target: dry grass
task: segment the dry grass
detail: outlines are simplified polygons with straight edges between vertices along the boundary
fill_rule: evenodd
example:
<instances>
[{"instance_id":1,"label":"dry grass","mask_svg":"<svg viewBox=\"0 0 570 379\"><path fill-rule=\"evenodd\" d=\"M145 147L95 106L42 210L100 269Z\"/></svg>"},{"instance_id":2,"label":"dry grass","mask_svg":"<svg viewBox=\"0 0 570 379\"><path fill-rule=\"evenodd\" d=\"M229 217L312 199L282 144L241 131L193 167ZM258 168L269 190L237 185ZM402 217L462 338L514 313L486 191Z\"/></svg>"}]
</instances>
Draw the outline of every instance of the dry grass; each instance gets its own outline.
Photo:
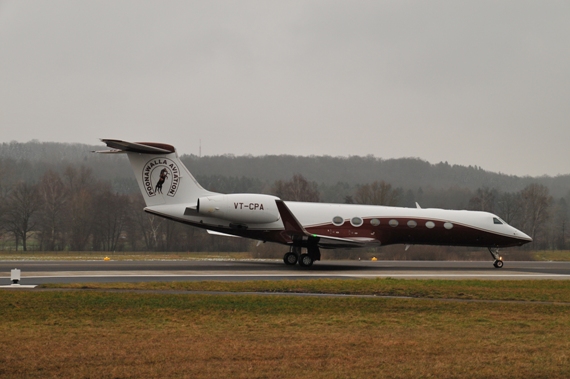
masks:
<instances>
[{"instance_id":1,"label":"dry grass","mask_svg":"<svg viewBox=\"0 0 570 379\"><path fill-rule=\"evenodd\" d=\"M534 252L533 257L534 260L543 261L570 261L570 250L546 250L542 251L538 251Z\"/></svg>"},{"instance_id":2,"label":"dry grass","mask_svg":"<svg viewBox=\"0 0 570 379\"><path fill-rule=\"evenodd\" d=\"M81 291L58 292L0 291L0 347L0 378L161 378L166 377L209 378L216 377L259 378L348 378L381 377L399 378L422 377L452 378L457 377L482 378L570 378L570 311L567 305L445 302L430 300L349 298L319 298L252 296L142 294Z\"/></svg>"},{"instance_id":3,"label":"dry grass","mask_svg":"<svg viewBox=\"0 0 570 379\"><path fill-rule=\"evenodd\" d=\"M373 295L382 296L404 296L418 298L462 299L487 300L514 300L570 303L570 280L518 280L506 281L464 280L419 280L384 278L375 279L338 279L284 280L277 281L269 280L234 282L221 281L159 282L124 283L76 283L46 284L39 286L45 288L98 289L168 290L189 291L255 292L316 293Z\"/></svg>"}]
</instances>

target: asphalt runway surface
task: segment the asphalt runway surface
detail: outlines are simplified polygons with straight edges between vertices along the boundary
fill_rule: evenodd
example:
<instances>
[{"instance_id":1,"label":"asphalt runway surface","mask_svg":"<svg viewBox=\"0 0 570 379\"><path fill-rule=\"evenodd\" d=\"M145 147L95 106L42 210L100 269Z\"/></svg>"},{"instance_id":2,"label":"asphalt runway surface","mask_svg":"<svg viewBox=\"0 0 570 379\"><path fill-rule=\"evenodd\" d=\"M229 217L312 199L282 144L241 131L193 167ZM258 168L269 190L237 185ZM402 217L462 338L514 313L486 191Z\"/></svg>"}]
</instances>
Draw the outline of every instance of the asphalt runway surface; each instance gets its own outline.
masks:
<instances>
[{"instance_id":1,"label":"asphalt runway surface","mask_svg":"<svg viewBox=\"0 0 570 379\"><path fill-rule=\"evenodd\" d=\"M506 261L503 269L494 268L491 261L470 262L456 261L330 261L316 262L312 267L286 266L282 261L272 260L225 260L220 261L204 260L95 261L41 261L5 260L0 262L0 285L9 285L11 269L17 268L21 270L21 285L37 285L47 283L127 282L170 281L203 281L208 280L223 281L271 280L326 278L335 279L368 278L443 279L479 279L494 280L545 279L566 280L570 279L570 262L524 262Z\"/></svg>"}]
</instances>

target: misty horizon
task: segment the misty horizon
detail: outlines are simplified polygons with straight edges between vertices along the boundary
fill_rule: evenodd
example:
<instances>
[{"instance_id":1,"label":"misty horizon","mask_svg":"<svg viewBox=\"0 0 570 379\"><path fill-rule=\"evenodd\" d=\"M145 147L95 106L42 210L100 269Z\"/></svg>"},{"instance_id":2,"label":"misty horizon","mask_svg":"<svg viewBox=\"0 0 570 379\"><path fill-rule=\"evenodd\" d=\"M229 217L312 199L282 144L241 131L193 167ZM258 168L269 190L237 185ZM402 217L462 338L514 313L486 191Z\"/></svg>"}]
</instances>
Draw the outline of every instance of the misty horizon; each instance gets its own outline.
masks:
<instances>
[{"instance_id":1,"label":"misty horizon","mask_svg":"<svg viewBox=\"0 0 570 379\"><path fill-rule=\"evenodd\" d=\"M384 158L419 157L428 161L480 166L490 171L525 176L570 174L570 126L570 69L570 2L479 1L475 2L431 1L392 2L386 1L333 2L320 0L289 1L281 3L257 1L181 1L140 3L134 0L85 2L68 1L40 2L7 0L0 3L0 142L37 140L92 144L100 138L171 143L183 154L198 154L201 139L203 155L289 154L303 156L374 156Z\"/></svg>"}]
</instances>

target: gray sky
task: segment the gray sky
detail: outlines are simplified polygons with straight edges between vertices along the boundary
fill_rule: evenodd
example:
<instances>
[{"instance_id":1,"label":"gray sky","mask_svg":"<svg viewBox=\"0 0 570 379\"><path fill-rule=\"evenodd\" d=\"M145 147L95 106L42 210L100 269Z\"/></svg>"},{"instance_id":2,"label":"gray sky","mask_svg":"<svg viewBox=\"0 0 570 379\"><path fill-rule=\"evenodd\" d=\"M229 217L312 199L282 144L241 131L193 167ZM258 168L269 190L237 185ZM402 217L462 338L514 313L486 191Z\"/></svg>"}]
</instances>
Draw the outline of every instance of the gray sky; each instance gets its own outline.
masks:
<instances>
[{"instance_id":1,"label":"gray sky","mask_svg":"<svg viewBox=\"0 0 570 379\"><path fill-rule=\"evenodd\" d=\"M485 169L515 175L570 174L570 1L419 1L124 1L0 1L0 142L36 140L96 144L99 137L175 144L180 153L197 153L201 138L203 155L223 154L372 155L384 158L419 157L428 161L480 166Z\"/></svg>"}]
</instances>

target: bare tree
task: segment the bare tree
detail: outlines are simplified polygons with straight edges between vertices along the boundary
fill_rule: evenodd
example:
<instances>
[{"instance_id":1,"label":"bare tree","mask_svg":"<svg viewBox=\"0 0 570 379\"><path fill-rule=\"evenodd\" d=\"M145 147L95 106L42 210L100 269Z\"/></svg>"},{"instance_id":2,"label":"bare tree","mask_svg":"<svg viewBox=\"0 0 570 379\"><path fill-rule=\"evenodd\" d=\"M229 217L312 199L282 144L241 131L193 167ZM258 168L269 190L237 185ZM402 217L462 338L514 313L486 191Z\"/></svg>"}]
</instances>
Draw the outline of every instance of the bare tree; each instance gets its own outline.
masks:
<instances>
[{"instance_id":1,"label":"bare tree","mask_svg":"<svg viewBox=\"0 0 570 379\"><path fill-rule=\"evenodd\" d=\"M7 197L5 216L7 230L11 232L14 236L16 241L16 250L19 246L19 241L21 239L24 252L27 250L27 244L28 234L35 229L36 224L36 220L35 216L38 210L40 203L38 194L37 185L20 182L13 188Z\"/></svg>"},{"instance_id":2,"label":"bare tree","mask_svg":"<svg viewBox=\"0 0 570 379\"><path fill-rule=\"evenodd\" d=\"M523 207L521 194L520 193L503 193L498 196L496 210L498 215L505 221L509 224L514 225L520 223L523 211Z\"/></svg>"},{"instance_id":3,"label":"bare tree","mask_svg":"<svg viewBox=\"0 0 570 379\"><path fill-rule=\"evenodd\" d=\"M70 249L78 251L85 250L92 232L94 224L94 215L96 206L95 199L95 191L100 189L100 183L96 182L92 175L92 171L82 166L78 169L69 165L64 172L65 183L70 194L69 205L69 215L67 219Z\"/></svg>"},{"instance_id":4,"label":"bare tree","mask_svg":"<svg viewBox=\"0 0 570 379\"><path fill-rule=\"evenodd\" d=\"M127 196L114 193L109 189L95 195L95 201L97 205L94 216L94 227L93 234L94 246L97 250L112 251L118 250L120 238L126 225L127 217L127 207L129 204Z\"/></svg>"},{"instance_id":5,"label":"bare tree","mask_svg":"<svg viewBox=\"0 0 570 379\"><path fill-rule=\"evenodd\" d=\"M301 174L295 174L291 180L285 181L280 180L276 181L271 191L278 197L284 200L295 201L318 202L320 198L320 194L316 183L307 181Z\"/></svg>"},{"instance_id":6,"label":"bare tree","mask_svg":"<svg viewBox=\"0 0 570 379\"><path fill-rule=\"evenodd\" d=\"M522 224L523 228L529 231L531 236L536 243L539 234L549 217L549 209L552 199L546 186L535 183L533 183L524 188L521 192L521 196L523 204L523 213Z\"/></svg>"},{"instance_id":7,"label":"bare tree","mask_svg":"<svg viewBox=\"0 0 570 379\"><path fill-rule=\"evenodd\" d=\"M486 187L476 189L475 195L469 200L469 209L474 210L490 212L495 212L496 203L498 195L498 191L495 189L490 189Z\"/></svg>"},{"instance_id":8,"label":"bare tree","mask_svg":"<svg viewBox=\"0 0 570 379\"><path fill-rule=\"evenodd\" d=\"M74 192L86 188L93 187L95 180L93 174L92 169L84 166L77 168L73 166L67 166L64 172L64 176L67 188L70 192Z\"/></svg>"},{"instance_id":9,"label":"bare tree","mask_svg":"<svg viewBox=\"0 0 570 379\"><path fill-rule=\"evenodd\" d=\"M142 197L139 193L131 196L129 208L127 210L128 216L126 220L125 228L127 235L127 239L133 250L138 245L139 241L143 241L144 249L148 251L155 251L163 247L163 225L166 221L166 219L147 213L143 211L145 204Z\"/></svg>"},{"instance_id":10,"label":"bare tree","mask_svg":"<svg viewBox=\"0 0 570 379\"><path fill-rule=\"evenodd\" d=\"M569 208L567 203L564 198L560 198L553 207L553 214L552 221L550 229L552 234L552 243L551 247L555 249L565 250L567 245L566 244L566 237L568 226L568 216Z\"/></svg>"},{"instance_id":11,"label":"bare tree","mask_svg":"<svg viewBox=\"0 0 570 379\"><path fill-rule=\"evenodd\" d=\"M138 223L138 219L140 216L144 216L142 209L144 208L144 202L140 192L128 195L124 230L129 246L130 251L138 251L139 247L139 242L143 241L143 235Z\"/></svg>"},{"instance_id":12,"label":"bare tree","mask_svg":"<svg viewBox=\"0 0 570 379\"><path fill-rule=\"evenodd\" d=\"M59 175L49 169L44 175L39 183L38 194L41 201L41 206L39 214L39 225L40 249L49 251L60 250L65 247L64 238L64 221L67 211L66 206L68 201L69 195Z\"/></svg>"},{"instance_id":13,"label":"bare tree","mask_svg":"<svg viewBox=\"0 0 570 379\"><path fill-rule=\"evenodd\" d=\"M359 204L380 205L394 206L398 205L403 192L400 188L393 189L391 185L382 181L375 181L372 183L359 186L353 199Z\"/></svg>"},{"instance_id":14,"label":"bare tree","mask_svg":"<svg viewBox=\"0 0 570 379\"><path fill-rule=\"evenodd\" d=\"M70 212L68 220L69 242L71 250L78 251L85 250L93 229L94 213L95 205L93 199L93 194L87 189L82 189L79 191L72 194L70 201Z\"/></svg>"},{"instance_id":15,"label":"bare tree","mask_svg":"<svg viewBox=\"0 0 570 379\"><path fill-rule=\"evenodd\" d=\"M173 251L182 250L182 245L183 239L181 235L182 224L171 220L166 220L162 224L161 232L162 240L161 247L160 245L162 251Z\"/></svg>"},{"instance_id":16,"label":"bare tree","mask_svg":"<svg viewBox=\"0 0 570 379\"><path fill-rule=\"evenodd\" d=\"M9 232L9 226L7 214L7 201L8 195L12 186L10 178L14 177L13 161L6 159L0 158L0 178L3 178L0 182L0 236L1 238L4 232Z\"/></svg>"}]
</instances>

